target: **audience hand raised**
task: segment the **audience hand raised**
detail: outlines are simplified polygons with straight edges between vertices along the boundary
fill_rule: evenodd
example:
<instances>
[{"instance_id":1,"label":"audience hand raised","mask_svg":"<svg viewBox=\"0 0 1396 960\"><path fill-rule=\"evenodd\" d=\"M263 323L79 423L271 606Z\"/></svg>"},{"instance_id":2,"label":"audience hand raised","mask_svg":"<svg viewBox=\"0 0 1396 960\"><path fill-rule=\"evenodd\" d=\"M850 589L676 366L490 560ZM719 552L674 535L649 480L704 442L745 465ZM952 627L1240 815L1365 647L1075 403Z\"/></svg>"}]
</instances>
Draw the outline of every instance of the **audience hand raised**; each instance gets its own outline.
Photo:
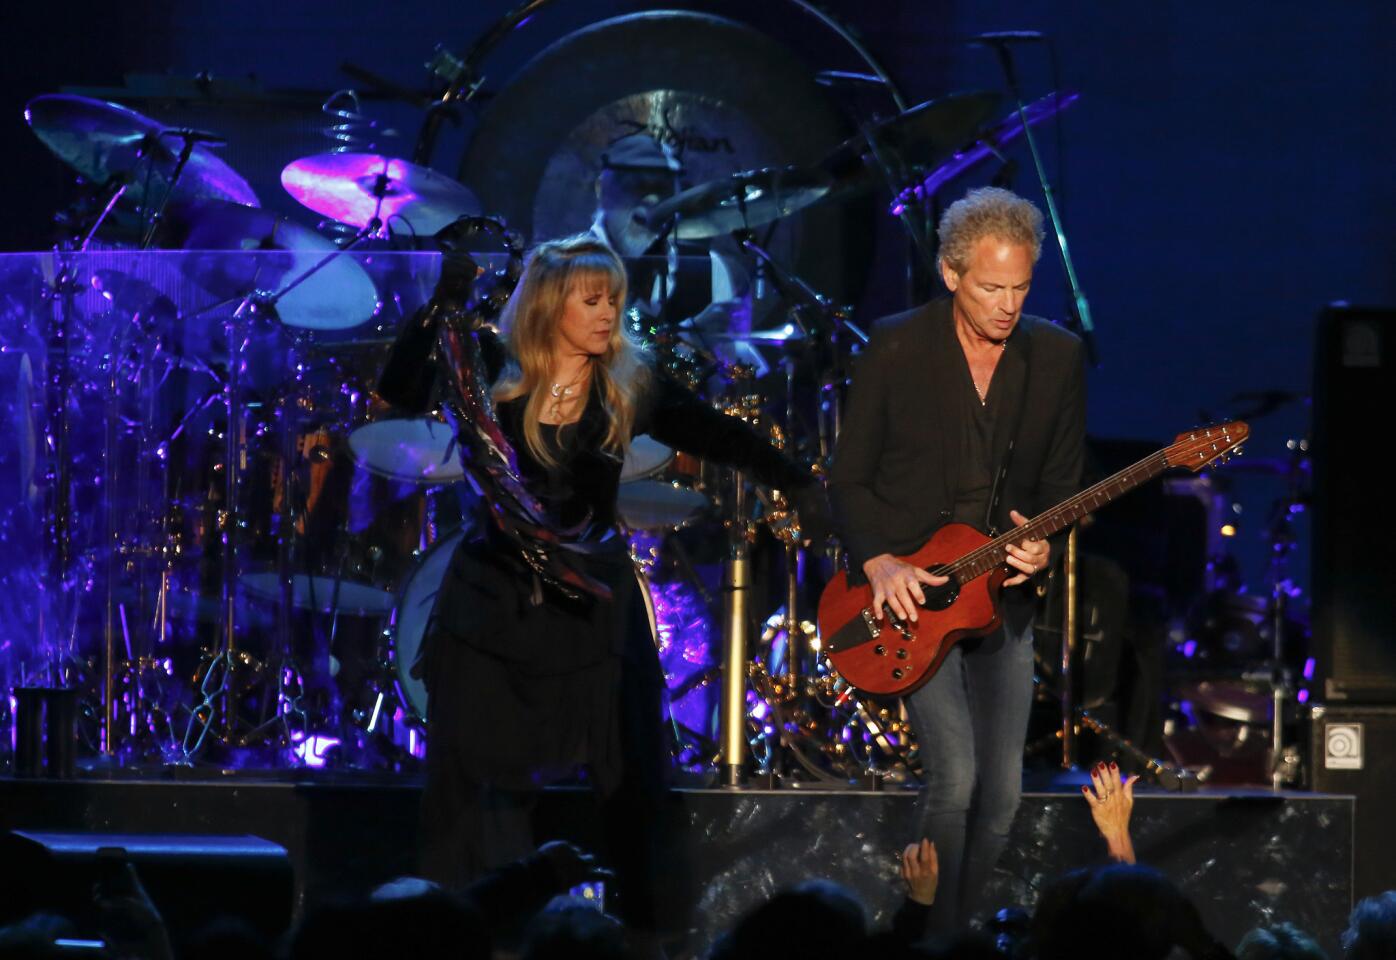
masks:
<instances>
[{"instance_id":1,"label":"audience hand raised","mask_svg":"<svg viewBox=\"0 0 1396 960\"><path fill-rule=\"evenodd\" d=\"M900 871L901 876L907 887L907 896L916 903L929 906L934 902L939 880L938 858L934 844L924 837L919 843L909 844L903 851Z\"/></svg>"},{"instance_id":2,"label":"audience hand raised","mask_svg":"<svg viewBox=\"0 0 1396 960\"><path fill-rule=\"evenodd\" d=\"M1133 801L1133 787L1139 776L1133 775L1121 781L1118 766L1113 762L1099 764L1091 770L1091 785L1081 787L1098 830L1106 841L1111 859L1133 864L1135 857L1129 830Z\"/></svg>"}]
</instances>

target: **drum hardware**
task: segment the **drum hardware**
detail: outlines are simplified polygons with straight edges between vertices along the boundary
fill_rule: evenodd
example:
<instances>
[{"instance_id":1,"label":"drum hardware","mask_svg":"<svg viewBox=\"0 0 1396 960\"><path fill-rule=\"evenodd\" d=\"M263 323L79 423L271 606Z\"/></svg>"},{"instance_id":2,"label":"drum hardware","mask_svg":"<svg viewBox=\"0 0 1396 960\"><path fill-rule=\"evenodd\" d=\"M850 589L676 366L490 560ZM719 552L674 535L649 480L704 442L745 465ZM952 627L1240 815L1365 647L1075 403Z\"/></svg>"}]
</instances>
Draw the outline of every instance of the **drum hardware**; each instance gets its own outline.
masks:
<instances>
[{"instance_id":1,"label":"drum hardware","mask_svg":"<svg viewBox=\"0 0 1396 960\"><path fill-rule=\"evenodd\" d=\"M896 216L898 206L917 204L930 200L943 186L982 161L991 157L1003 160L1004 152L1027 128L1048 119L1077 102L1081 94L1072 91L1051 93L1016 111L998 123L965 139L950 156L916 182L897 193L889 209Z\"/></svg>"},{"instance_id":2,"label":"drum hardware","mask_svg":"<svg viewBox=\"0 0 1396 960\"><path fill-rule=\"evenodd\" d=\"M1016 112L1041 188L1064 274L1071 296L1071 303L1076 329L1085 345L1089 362L1093 365L1099 363L1094 338L1094 327L1088 302L1080 286L1068 248L1065 231L1052 187L1033 135L1026 105L1018 81L1011 49L1015 37L1010 34L984 34L976 42L994 49L1004 74L1006 83L1016 107Z\"/></svg>"},{"instance_id":3,"label":"drum hardware","mask_svg":"<svg viewBox=\"0 0 1396 960\"><path fill-rule=\"evenodd\" d=\"M1039 744L1027 744L1027 753L1033 754L1043 749L1056 749L1060 770L1072 770L1078 768L1080 736L1084 733L1094 736L1109 754L1129 761L1130 767L1168 791L1194 792L1207 778L1209 771L1200 772L1171 761L1150 756L1088 708L1077 692L1084 686L1078 678L1081 655L1082 616L1080 598L1081 557L1079 547L1080 529L1093 519L1088 515L1070 529L1060 570L1052 570L1050 577L1063 577L1063 601L1060 635L1060 657L1057 676L1053 678L1044 670L1034 670L1035 697L1053 702L1060 718L1058 727ZM1039 597L1046 593L1046 587L1038 586Z\"/></svg>"},{"instance_id":4,"label":"drum hardware","mask_svg":"<svg viewBox=\"0 0 1396 960\"><path fill-rule=\"evenodd\" d=\"M729 523L727 530L728 543L722 574L722 620L723 664L720 727L721 755L720 782L723 787L734 788L742 786L748 743L745 735L747 721L748 652L752 619L751 599L752 577L748 530L745 521ZM732 515L739 518L745 515L745 491L741 475L737 472Z\"/></svg>"},{"instance_id":5,"label":"drum hardware","mask_svg":"<svg viewBox=\"0 0 1396 960\"><path fill-rule=\"evenodd\" d=\"M377 137L393 139L400 135L397 130L383 127L363 112L357 92L351 89L335 91L321 105L321 111L331 121L324 131L326 137L334 143L329 152L333 154L363 151L373 152L378 149ZM370 74L371 82L381 85L382 79ZM352 75L356 69L346 63L343 68Z\"/></svg>"},{"instance_id":6,"label":"drum hardware","mask_svg":"<svg viewBox=\"0 0 1396 960\"><path fill-rule=\"evenodd\" d=\"M120 201L128 202L140 212L139 249L147 249L153 241L167 205L202 198L217 198L254 208L259 202L247 182L205 146L221 143L221 138L204 131L168 128L143 115L116 104L68 94L52 94L36 97L26 105L25 118L32 131L53 153L101 190L102 210L86 231L79 248L84 250ZM174 154L165 144L170 138L182 141L180 152Z\"/></svg>"},{"instance_id":7,"label":"drum hardware","mask_svg":"<svg viewBox=\"0 0 1396 960\"><path fill-rule=\"evenodd\" d=\"M184 262L198 284L223 300L194 314L237 301L277 320L286 327L324 331L352 329L369 320L378 308L378 293L371 279L358 262L342 255L372 234L381 224L368 224L348 243L339 247L308 229L264 211L216 200L205 200L182 207L180 228L175 235L183 249L193 251L264 250L263 254L254 258L201 257L191 254Z\"/></svg>"},{"instance_id":8,"label":"drum hardware","mask_svg":"<svg viewBox=\"0 0 1396 960\"><path fill-rule=\"evenodd\" d=\"M242 247L249 237L262 249L301 249L324 254L308 263L275 264L281 287L269 293L258 286L264 264L255 264L240 291L218 265L204 261L194 269L202 285L217 295L241 298L225 325L227 374L224 379L225 443L223 469L224 516L220 518L223 544L222 599L224 610L221 647L202 668L201 704L192 712L183 745L201 748L208 732L194 727L212 722L216 705L222 706L219 738L228 745L249 746L274 729L276 716L283 716L282 740L290 738L289 716L305 713L299 704L306 685L291 648L291 610L308 603L318 607L318 598L328 587L332 613L336 615L343 590L339 575L321 582L311 572L299 581L294 575L297 488L294 445L295 411L309 405L299 354L300 342L293 333L287 355L289 368L297 372L295 394L279 396L277 413L284 478L277 527L277 571L272 574L253 574L240 578L241 525L238 507L245 439L245 423L240 376L242 352L251 338L244 332L255 315L276 317L290 328L339 329L361 321L326 311L319 297L326 280L359 279L372 291L372 283L357 264L342 254L378 226L372 221L343 249L266 214L211 202L196 209L185 242L197 248ZM255 679L263 685L260 712L250 732L238 731L238 707L230 687L246 679L235 674L249 667L249 659L237 657L236 586L241 581L255 594L279 596L276 649L268 663L256 665ZM383 602L355 594L359 606L384 608ZM273 700L288 707L268 712L267 703ZM328 650L321 650L316 663L328 663ZM265 685L274 681L275 694ZM302 298L308 290L315 300ZM376 307L376 291L369 294Z\"/></svg>"}]
</instances>

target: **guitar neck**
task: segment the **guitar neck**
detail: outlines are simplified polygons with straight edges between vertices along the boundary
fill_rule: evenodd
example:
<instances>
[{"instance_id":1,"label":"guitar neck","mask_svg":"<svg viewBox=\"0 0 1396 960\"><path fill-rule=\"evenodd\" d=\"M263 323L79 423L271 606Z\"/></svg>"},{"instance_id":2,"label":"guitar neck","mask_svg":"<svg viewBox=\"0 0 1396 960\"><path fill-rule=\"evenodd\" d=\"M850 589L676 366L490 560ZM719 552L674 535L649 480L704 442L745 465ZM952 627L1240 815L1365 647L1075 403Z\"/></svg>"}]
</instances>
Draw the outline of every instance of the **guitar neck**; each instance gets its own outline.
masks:
<instances>
[{"instance_id":1,"label":"guitar neck","mask_svg":"<svg viewBox=\"0 0 1396 960\"><path fill-rule=\"evenodd\" d=\"M950 575L962 584L1004 564L1007 556L1007 545L1027 539L1042 539L1059 531L1132 489L1160 474L1170 465L1166 450L1162 450L1113 475L1040 514L1023 527L1017 527L956 560L931 571L939 575Z\"/></svg>"}]
</instances>

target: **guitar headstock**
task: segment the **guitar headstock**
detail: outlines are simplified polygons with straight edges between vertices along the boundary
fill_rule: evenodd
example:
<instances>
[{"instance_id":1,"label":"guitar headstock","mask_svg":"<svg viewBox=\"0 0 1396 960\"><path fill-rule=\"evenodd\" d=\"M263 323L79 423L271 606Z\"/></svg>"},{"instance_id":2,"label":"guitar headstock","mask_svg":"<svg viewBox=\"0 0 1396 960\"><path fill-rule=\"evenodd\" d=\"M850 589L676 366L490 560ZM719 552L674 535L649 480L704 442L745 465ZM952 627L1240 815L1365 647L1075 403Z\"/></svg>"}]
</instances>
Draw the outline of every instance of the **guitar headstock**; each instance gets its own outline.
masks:
<instances>
[{"instance_id":1,"label":"guitar headstock","mask_svg":"<svg viewBox=\"0 0 1396 960\"><path fill-rule=\"evenodd\" d=\"M1249 425L1243 421L1232 421L1226 423L1199 428L1179 434L1171 445L1164 450L1166 461L1170 467L1185 467L1195 472L1212 463L1240 452L1240 446L1249 436Z\"/></svg>"}]
</instances>

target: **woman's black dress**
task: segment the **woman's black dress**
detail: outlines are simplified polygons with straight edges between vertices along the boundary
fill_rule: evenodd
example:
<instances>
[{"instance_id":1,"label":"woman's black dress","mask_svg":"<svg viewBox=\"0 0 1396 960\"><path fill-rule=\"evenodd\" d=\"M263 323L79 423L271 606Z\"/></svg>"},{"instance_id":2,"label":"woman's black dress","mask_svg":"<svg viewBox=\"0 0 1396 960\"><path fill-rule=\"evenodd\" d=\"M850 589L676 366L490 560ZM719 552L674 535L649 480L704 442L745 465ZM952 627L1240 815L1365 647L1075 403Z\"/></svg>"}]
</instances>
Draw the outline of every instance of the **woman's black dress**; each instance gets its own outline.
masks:
<instances>
[{"instance_id":1,"label":"woman's black dress","mask_svg":"<svg viewBox=\"0 0 1396 960\"><path fill-rule=\"evenodd\" d=\"M611 587L611 601L569 597L539 581L484 519L484 535L458 547L437 597L419 663L429 694L428 769L423 811L423 872L455 884L525 853L532 842L526 819L534 790L584 768L602 799L621 813L610 818L636 842L644 840L649 799L662 790L668 763L662 716L663 675L626 540L616 529L616 506L622 460L602 446L608 422L595 384L579 421L560 427L543 425L544 437L559 465L549 469L530 456L522 434L523 399L497 404L497 416L516 453L521 476L560 530L584 525L585 569ZM760 481L789 491L806 487L811 479L739 419L720 414L657 372L640 395L633 430L701 457L748 470ZM427 406L431 364L405 364L401 340L379 386L384 398L416 413Z\"/></svg>"}]
</instances>

